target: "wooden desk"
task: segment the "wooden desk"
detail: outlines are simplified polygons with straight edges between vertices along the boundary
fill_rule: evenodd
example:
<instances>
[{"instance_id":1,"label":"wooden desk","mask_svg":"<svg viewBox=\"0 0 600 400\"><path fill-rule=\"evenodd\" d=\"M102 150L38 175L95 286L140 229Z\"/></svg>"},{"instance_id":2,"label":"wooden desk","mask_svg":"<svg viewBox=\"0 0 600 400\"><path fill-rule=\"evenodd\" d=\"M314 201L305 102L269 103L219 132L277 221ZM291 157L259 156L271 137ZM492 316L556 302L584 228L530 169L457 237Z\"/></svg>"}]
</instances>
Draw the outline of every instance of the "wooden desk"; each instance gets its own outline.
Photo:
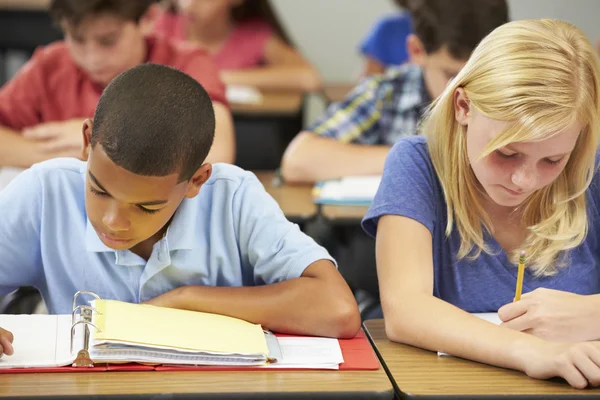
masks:
<instances>
[{"instance_id":1,"label":"wooden desk","mask_svg":"<svg viewBox=\"0 0 600 400\"><path fill-rule=\"evenodd\" d=\"M275 199L286 216L291 222L301 223L306 221L313 217L317 214L317 207L313 202L311 185L295 185L283 184L279 186L274 185L275 172L271 171L255 171L255 173L269 194Z\"/></svg>"},{"instance_id":2,"label":"wooden desk","mask_svg":"<svg viewBox=\"0 0 600 400\"><path fill-rule=\"evenodd\" d=\"M394 394L392 385L384 369L380 368L373 371L249 371L161 372L116 372L0 374L0 398L16 399L39 396L45 399L63 399L68 396L102 398L110 396L122 399L221 399L225 398L242 399L335 399L350 400L373 399L392 400Z\"/></svg>"},{"instance_id":3,"label":"wooden desk","mask_svg":"<svg viewBox=\"0 0 600 400\"><path fill-rule=\"evenodd\" d=\"M389 341L385 336L383 320L369 320L364 323L368 333L374 343L380 359L385 364L394 383L397 394L400 398L454 399L478 398L476 399L535 398L541 399L554 398L558 399L589 397L600 398L600 389L579 390L573 389L565 382L556 380L549 381L535 380L518 371L507 370L453 357L438 357L436 353Z\"/></svg>"},{"instance_id":4,"label":"wooden desk","mask_svg":"<svg viewBox=\"0 0 600 400\"><path fill-rule=\"evenodd\" d=\"M323 205L321 209L321 214L328 220L332 223L337 224L356 224L360 222L366 213L369 207L367 206L351 206L329 205Z\"/></svg>"},{"instance_id":5,"label":"wooden desk","mask_svg":"<svg viewBox=\"0 0 600 400\"><path fill-rule=\"evenodd\" d=\"M303 122L303 94L297 92L293 93L277 92L263 93L263 102L257 105L247 104L231 104L236 138L236 165L248 170L273 170L279 167L284 152L292 138L302 130Z\"/></svg>"},{"instance_id":6,"label":"wooden desk","mask_svg":"<svg viewBox=\"0 0 600 400\"><path fill-rule=\"evenodd\" d=\"M349 83L338 83L325 85L323 92L326 98L330 102L338 102L344 100L350 92L357 84L356 82L351 82Z\"/></svg>"},{"instance_id":7,"label":"wooden desk","mask_svg":"<svg viewBox=\"0 0 600 400\"><path fill-rule=\"evenodd\" d=\"M289 371L177 372L113 372L79 373L13 374L0 375L0 398L17 398L40 396L45 399L63 399L69 395L77 398L115 396L120 399L129 398L138 400L143 399L221 399L225 398L244 399L384 399L392 400L393 396L392 386L384 370L380 369L376 371Z\"/></svg>"},{"instance_id":8,"label":"wooden desk","mask_svg":"<svg viewBox=\"0 0 600 400\"><path fill-rule=\"evenodd\" d=\"M50 0L0 0L0 9L9 10L13 9L16 10L41 10L45 11L48 10L50 4Z\"/></svg>"}]
</instances>

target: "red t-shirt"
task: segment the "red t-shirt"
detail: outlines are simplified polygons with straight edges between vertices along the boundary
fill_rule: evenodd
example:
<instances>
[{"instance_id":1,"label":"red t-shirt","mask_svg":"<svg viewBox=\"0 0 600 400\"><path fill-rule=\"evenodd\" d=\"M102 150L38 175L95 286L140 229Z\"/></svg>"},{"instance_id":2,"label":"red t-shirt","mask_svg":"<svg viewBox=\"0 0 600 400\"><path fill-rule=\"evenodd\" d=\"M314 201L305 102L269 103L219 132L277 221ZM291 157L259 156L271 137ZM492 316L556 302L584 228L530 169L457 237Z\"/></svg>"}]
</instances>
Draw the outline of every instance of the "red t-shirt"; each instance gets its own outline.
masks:
<instances>
[{"instance_id":1,"label":"red t-shirt","mask_svg":"<svg viewBox=\"0 0 600 400\"><path fill-rule=\"evenodd\" d=\"M219 68L225 70L235 70L253 68L262 65L264 61L266 48L268 41L273 36L273 29L267 22L257 19L246 21L237 24L231 32L222 47L212 54L213 59ZM159 35L166 37L185 41L186 37L187 19L182 15L165 12L160 14L154 27L154 32Z\"/></svg>"},{"instance_id":2,"label":"red t-shirt","mask_svg":"<svg viewBox=\"0 0 600 400\"><path fill-rule=\"evenodd\" d=\"M18 72L13 79L0 88L0 125L19 131L25 128L48 122L68 120L74 118L89 118L93 117L97 103L101 95L103 87L91 81L87 75L74 63L64 42L58 42L37 49L33 56ZM147 62L167 65L181 70L201 83L210 96L213 102L227 103L225 95L225 86L219 76L218 69L210 57L202 49L165 38L147 37Z\"/></svg>"}]
</instances>

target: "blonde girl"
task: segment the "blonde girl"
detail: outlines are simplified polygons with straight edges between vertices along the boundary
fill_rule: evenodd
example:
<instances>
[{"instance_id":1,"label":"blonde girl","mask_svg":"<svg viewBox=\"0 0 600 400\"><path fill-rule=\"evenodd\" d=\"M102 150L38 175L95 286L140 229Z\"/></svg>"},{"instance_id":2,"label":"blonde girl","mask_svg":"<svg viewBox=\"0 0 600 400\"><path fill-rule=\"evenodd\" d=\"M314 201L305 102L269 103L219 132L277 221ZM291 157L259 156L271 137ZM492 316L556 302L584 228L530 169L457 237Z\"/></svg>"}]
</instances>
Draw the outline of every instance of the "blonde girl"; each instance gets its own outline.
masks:
<instances>
[{"instance_id":1,"label":"blonde girl","mask_svg":"<svg viewBox=\"0 0 600 400\"><path fill-rule=\"evenodd\" d=\"M563 377L576 389L600 384L600 342L600 303L600 176L596 173L600 107L599 66L595 51L581 30L565 22L549 20L514 21L497 28L480 43L461 72L432 105L421 127L425 137L410 137L397 143L387 158L383 180L373 204L363 222L366 232L376 236L378 274L387 335L397 341L494 365L523 371L533 378ZM527 261L522 300L514 302L517 254L526 250ZM503 324L497 327L468 313L498 311Z\"/></svg>"}]
</instances>

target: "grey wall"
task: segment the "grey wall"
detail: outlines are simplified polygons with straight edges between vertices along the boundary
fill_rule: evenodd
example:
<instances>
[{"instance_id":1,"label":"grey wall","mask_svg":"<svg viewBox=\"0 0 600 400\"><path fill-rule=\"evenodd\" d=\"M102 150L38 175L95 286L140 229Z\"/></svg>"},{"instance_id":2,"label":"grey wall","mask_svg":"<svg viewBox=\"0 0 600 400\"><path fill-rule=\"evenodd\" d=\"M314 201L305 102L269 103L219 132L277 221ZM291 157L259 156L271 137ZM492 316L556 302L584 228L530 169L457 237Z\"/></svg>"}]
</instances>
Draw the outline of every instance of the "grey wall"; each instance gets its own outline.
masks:
<instances>
[{"instance_id":1,"label":"grey wall","mask_svg":"<svg viewBox=\"0 0 600 400\"><path fill-rule=\"evenodd\" d=\"M395 10L390 0L272 0L281 18L297 45L319 70L326 82L346 82L355 80L361 68L361 59L357 51L357 45L366 34L373 23L380 17ZM564 19L578 26L595 42L600 36L600 0L508 0L512 19L549 18ZM446 0L458 2L462 0Z\"/></svg>"}]
</instances>

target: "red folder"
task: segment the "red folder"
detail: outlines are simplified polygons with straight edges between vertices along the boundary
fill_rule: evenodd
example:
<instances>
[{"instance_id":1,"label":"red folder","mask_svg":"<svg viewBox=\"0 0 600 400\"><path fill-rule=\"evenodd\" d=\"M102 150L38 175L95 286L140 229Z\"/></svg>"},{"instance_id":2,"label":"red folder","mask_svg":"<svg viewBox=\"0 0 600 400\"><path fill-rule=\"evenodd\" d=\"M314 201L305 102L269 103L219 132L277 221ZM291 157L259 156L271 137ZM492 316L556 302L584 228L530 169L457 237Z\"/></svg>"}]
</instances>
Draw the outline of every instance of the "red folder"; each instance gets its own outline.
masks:
<instances>
[{"instance_id":1,"label":"red folder","mask_svg":"<svg viewBox=\"0 0 600 400\"><path fill-rule=\"evenodd\" d=\"M252 366L248 367L238 366L233 367L229 366L172 366L158 365L154 366L131 363L129 364L98 364L91 368L66 366L62 367L30 368L16 368L0 369L0 374L13 373L52 373L75 372L94 372L117 371L260 371L258 370L267 371L271 370L284 371L297 371L302 369L286 368L272 368L266 369ZM377 370L380 365L378 360L363 330L361 330L353 339L339 339L340 346L343 356L345 362L339 365L339 370ZM295 335L281 335L277 334L278 337L291 336Z\"/></svg>"}]
</instances>

